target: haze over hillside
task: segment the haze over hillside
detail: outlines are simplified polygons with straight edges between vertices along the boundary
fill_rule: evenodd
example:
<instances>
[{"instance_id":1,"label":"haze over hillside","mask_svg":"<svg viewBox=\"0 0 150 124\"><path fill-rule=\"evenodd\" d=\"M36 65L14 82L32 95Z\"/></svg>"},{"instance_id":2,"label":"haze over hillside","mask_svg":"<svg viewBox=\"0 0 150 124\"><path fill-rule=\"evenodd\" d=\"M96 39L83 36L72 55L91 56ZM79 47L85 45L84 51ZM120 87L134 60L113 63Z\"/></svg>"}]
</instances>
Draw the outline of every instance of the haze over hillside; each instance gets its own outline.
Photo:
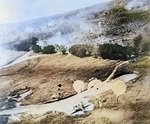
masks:
<instances>
[{"instance_id":1,"label":"haze over hillside","mask_svg":"<svg viewBox=\"0 0 150 124\"><path fill-rule=\"evenodd\" d=\"M3 63L7 63L11 60L9 56L13 57L14 56L14 52L12 52L13 54L12 56L11 52L5 52L7 51L4 49L10 49L9 45L13 44L17 44L21 42L23 42L23 40L28 39L34 37L38 38L38 44L43 47L44 46L51 44L55 44L64 45L68 47L69 47L74 44L82 44L101 43L108 42L110 41L110 37L106 36L104 32L106 28L104 27L105 23L102 18L103 14L96 14L108 9L112 6L110 5L115 3L111 2L105 2L81 9L65 13L66 14L60 14L36 19L18 23L12 23L4 24L0 25L0 51L4 51L0 55L1 58L5 58L3 62ZM137 0L129 0L126 6L126 7L130 9L132 7L138 8L140 3L140 8L144 7L145 9L145 5L148 9L149 5L148 5L146 0L145 1ZM129 26L129 28L134 28L136 24ZM121 3L126 2L126 0L125 1L121 1ZM118 44L122 44L122 42L118 42ZM8 58L10 59L8 62ZM137 28L135 31L138 30Z\"/></svg>"},{"instance_id":2,"label":"haze over hillside","mask_svg":"<svg viewBox=\"0 0 150 124\"><path fill-rule=\"evenodd\" d=\"M73 11L64 14L60 14L47 17L40 18L24 22L16 23L12 23L4 24L0 25L0 43L14 41L19 37L20 39L24 39L33 36L40 37L42 37L38 35L43 35L41 34L45 33L45 35L50 35L54 36L55 35L59 32L63 35L64 35L75 32L82 31L88 31L89 29L94 30L92 27L92 23L91 25L89 21L88 23L88 18L91 18L92 14L89 13L97 12L101 11L107 8L107 3L101 3L90 7L89 7ZM48 37L50 36L46 36L44 37Z\"/></svg>"},{"instance_id":3,"label":"haze over hillside","mask_svg":"<svg viewBox=\"0 0 150 124\"><path fill-rule=\"evenodd\" d=\"M99 12L105 10L107 10L110 6L107 4L110 2L104 2L106 3L102 3L98 4L85 8L69 12L64 14L60 14L47 17L40 18L24 22L16 23L1 24L0 27L0 43L13 42L17 42L17 41L32 37L36 37L43 40L44 38L52 43L63 44L68 45L69 42L75 42L72 38L76 35L86 33L90 31L91 32L101 33L103 29L97 25L99 20L94 20L93 13ZM144 1L138 0L128 0L126 7L130 9L131 7L135 7L141 5L141 7L147 3L147 1L145 0ZM58 37L59 37L61 41L59 41ZM55 38L58 41L54 41ZM60 37L62 34L63 38ZM125 1L120 1L123 2Z\"/></svg>"},{"instance_id":4,"label":"haze over hillside","mask_svg":"<svg viewBox=\"0 0 150 124\"><path fill-rule=\"evenodd\" d=\"M91 19L93 15L92 13L101 11L106 9L107 7L107 3L101 3L96 5L89 7L73 11L65 13L66 14L59 14L47 17L40 18L23 22L17 23L13 23L1 24L0 27L0 49L1 53L0 54L0 58L3 58L3 61L1 61L0 66L4 65L8 63L14 59L20 56L22 54L17 54L19 53L14 51L12 52L8 50L12 49L8 46L12 44L12 43L17 44L25 39L28 39L33 37L37 37L39 40L39 44L42 46L50 44L63 44L68 46L70 43L75 41L72 39L76 39L76 36L78 36L84 32L87 32L97 29L97 25L93 24L90 20Z\"/></svg>"},{"instance_id":5,"label":"haze over hillside","mask_svg":"<svg viewBox=\"0 0 150 124\"><path fill-rule=\"evenodd\" d=\"M87 123L91 124L96 123L100 124L111 123L121 123L125 124L138 123L150 123L150 118L146 118L150 113L149 98L150 90L150 56L150 5L148 0L113 0L107 4L107 2L61 14L35 19L23 22L6 24L0 25L0 112L0 124L29 124L38 124L61 123L68 124L75 123L73 124ZM44 3L45 0L36 0L36 1ZM14 0L14 4L19 1ZM46 4L50 1L46 0ZM11 122L16 121L18 122L11 123Z\"/></svg>"}]
</instances>

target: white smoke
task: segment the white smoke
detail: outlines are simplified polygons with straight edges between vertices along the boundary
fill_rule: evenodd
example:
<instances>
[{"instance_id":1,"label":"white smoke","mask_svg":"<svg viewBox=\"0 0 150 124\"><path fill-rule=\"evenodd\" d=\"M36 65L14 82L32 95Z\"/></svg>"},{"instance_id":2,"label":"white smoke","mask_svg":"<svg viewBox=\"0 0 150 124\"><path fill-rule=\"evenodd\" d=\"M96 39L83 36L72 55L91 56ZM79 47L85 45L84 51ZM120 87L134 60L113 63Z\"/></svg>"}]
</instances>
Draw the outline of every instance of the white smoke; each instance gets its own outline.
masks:
<instances>
[{"instance_id":1,"label":"white smoke","mask_svg":"<svg viewBox=\"0 0 150 124\"><path fill-rule=\"evenodd\" d=\"M20 51L10 50L6 49L1 46L0 49L0 67L1 67L11 62L19 57L24 54L26 53L22 51Z\"/></svg>"},{"instance_id":2,"label":"white smoke","mask_svg":"<svg viewBox=\"0 0 150 124\"><path fill-rule=\"evenodd\" d=\"M68 41L67 36L60 35L62 34L59 32L57 32L56 35L46 40L42 40L38 41L37 45L41 46L43 48L45 46L49 45L53 45L57 44L58 45L62 45L69 46L69 39Z\"/></svg>"},{"instance_id":3,"label":"white smoke","mask_svg":"<svg viewBox=\"0 0 150 124\"><path fill-rule=\"evenodd\" d=\"M102 33L97 31L98 26L93 22L91 22L90 17L91 15L92 17L92 12L98 12L107 8L107 3L103 3L105 4L99 4L95 6L84 9L79 10L66 13L66 14L59 15L42 18L29 21L20 23L5 25L0 25L0 33L1 37L0 38L0 42L7 43L11 42L15 42L18 41L17 38L20 38L20 40L26 39L30 37L35 37L39 38L38 45L42 46L42 49L44 46L57 44L60 45L65 45L66 47L70 47L71 45L76 44L80 42L82 43L85 42L83 37L90 32L93 32ZM2 47L0 47L0 66L2 66L12 61L24 53L20 53L22 52L8 50ZM99 42L99 39L96 41ZM89 19L86 18L89 17Z\"/></svg>"},{"instance_id":4,"label":"white smoke","mask_svg":"<svg viewBox=\"0 0 150 124\"><path fill-rule=\"evenodd\" d=\"M128 3L126 7L128 8L126 9L131 9L137 2L137 0L132 0L132 1Z\"/></svg>"},{"instance_id":5,"label":"white smoke","mask_svg":"<svg viewBox=\"0 0 150 124\"><path fill-rule=\"evenodd\" d=\"M0 67L4 65L8 62L8 55L7 51L6 51L2 48L0 48Z\"/></svg>"},{"instance_id":6,"label":"white smoke","mask_svg":"<svg viewBox=\"0 0 150 124\"><path fill-rule=\"evenodd\" d=\"M132 9L130 8L138 6L142 7L142 6L144 2L145 1L136 0L132 0L132 1L128 3L126 7L128 8L126 9Z\"/></svg>"}]
</instances>

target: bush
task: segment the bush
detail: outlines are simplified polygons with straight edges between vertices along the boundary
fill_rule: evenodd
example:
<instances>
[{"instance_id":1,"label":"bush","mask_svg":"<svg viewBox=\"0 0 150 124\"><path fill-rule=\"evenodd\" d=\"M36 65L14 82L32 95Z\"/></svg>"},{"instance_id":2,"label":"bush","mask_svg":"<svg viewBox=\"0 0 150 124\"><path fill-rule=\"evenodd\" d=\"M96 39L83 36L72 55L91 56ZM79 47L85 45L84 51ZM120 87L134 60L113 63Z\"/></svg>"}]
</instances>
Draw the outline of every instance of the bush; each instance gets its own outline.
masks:
<instances>
[{"instance_id":1,"label":"bush","mask_svg":"<svg viewBox=\"0 0 150 124\"><path fill-rule=\"evenodd\" d=\"M35 45L32 47L33 51L37 53L42 52L42 50L40 46L39 45Z\"/></svg>"},{"instance_id":2,"label":"bush","mask_svg":"<svg viewBox=\"0 0 150 124\"><path fill-rule=\"evenodd\" d=\"M45 46L43 49L43 54L51 54L56 53L55 48L53 45L47 45L49 46Z\"/></svg>"},{"instance_id":3,"label":"bush","mask_svg":"<svg viewBox=\"0 0 150 124\"><path fill-rule=\"evenodd\" d=\"M110 9L108 13L109 13L106 17L108 20L109 18L109 24L115 25L116 26L121 25L125 23L128 23L126 24L139 21L149 21L149 12L147 11L141 11L143 10L139 11L135 11L126 9L124 5L117 5L115 6L114 7Z\"/></svg>"},{"instance_id":4,"label":"bush","mask_svg":"<svg viewBox=\"0 0 150 124\"><path fill-rule=\"evenodd\" d=\"M122 60L126 60L130 59L132 55L133 55L135 51L133 47L129 47L129 46L124 47L120 45L116 44L102 44L104 45L99 45L98 52L99 50L99 53L103 59L107 59L118 60L118 59Z\"/></svg>"},{"instance_id":5,"label":"bush","mask_svg":"<svg viewBox=\"0 0 150 124\"><path fill-rule=\"evenodd\" d=\"M82 58L87 56L86 55L87 50L85 46L86 45L76 44L78 45L73 45L70 49L69 47L69 52L73 55L74 55Z\"/></svg>"},{"instance_id":6,"label":"bush","mask_svg":"<svg viewBox=\"0 0 150 124\"><path fill-rule=\"evenodd\" d=\"M117 5L110 10L111 15L115 16L112 18L117 19L114 21L114 25L122 24L127 22L128 20L128 10L124 8L126 7L123 6Z\"/></svg>"},{"instance_id":7,"label":"bush","mask_svg":"<svg viewBox=\"0 0 150 124\"><path fill-rule=\"evenodd\" d=\"M66 50L67 51L65 46L61 45L60 47L60 51L64 54L66 54Z\"/></svg>"},{"instance_id":8,"label":"bush","mask_svg":"<svg viewBox=\"0 0 150 124\"><path fill-rule=\"evenodd\" d=\"M149 21L149 12L147 11L141 11L143 10L139 11L135 11L129 10L128 13L128 22L142 21Z\"/></svg>"},{"instance_id":9,"label":"bush","mask_svg":"<svg viewBox=\"0 0 150 124\"><path fill-rule=\"evenodd\" d=\"M84 48L80 48L76 54L76 56L81 57L81 58L86 57L86 51L88 51Z\"/></svg>"}]
</instances>

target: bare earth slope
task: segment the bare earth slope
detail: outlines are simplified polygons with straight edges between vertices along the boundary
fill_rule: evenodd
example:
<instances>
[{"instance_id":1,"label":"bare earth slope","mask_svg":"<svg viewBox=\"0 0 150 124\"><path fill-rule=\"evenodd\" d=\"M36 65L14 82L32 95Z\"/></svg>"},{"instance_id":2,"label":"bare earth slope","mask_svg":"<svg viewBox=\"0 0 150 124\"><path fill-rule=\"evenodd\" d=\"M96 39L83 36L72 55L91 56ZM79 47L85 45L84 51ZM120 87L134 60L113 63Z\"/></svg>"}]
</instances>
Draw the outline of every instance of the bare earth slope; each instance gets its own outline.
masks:
<instances>
[{"instance_id":1,"label":"bare earth slope","mask_svg":"<svg viewBox=\"0 0 150 124\"><path fill-rule=\"evenodd\" d=\"M76 80L80 80L84 81L90 78L95 77L99 78L102 80L106 79L113 70L114 68L119 62L115 61L105 60L92 58L92 57L83 58L79 58L71 55L66 55L54 54L52 55L43 55L39 57L29 60L24 61L12 66L0 70L0 86L1 84L0 90L0 94L1 96L6 95L13 91L30 88L32 91L30 95L26 97L24 101L23 101L21 105L46 103L54 101L68 97L73 95L77 93L74 91L72 83ZM129 72L127 68L125 67L118 69L118 73L117 71L116 74L124 73L128 73Z\"/></svg>"}]
</instances>

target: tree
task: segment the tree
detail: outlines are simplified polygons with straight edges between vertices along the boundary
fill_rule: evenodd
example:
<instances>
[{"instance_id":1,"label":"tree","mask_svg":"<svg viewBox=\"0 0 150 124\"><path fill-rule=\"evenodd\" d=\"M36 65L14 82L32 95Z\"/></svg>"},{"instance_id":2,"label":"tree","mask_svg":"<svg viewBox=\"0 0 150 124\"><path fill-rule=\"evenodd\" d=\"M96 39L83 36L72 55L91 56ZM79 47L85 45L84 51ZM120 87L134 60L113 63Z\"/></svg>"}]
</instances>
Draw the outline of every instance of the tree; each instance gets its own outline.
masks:
<instances>
[{"instance_id":1,"label":"tree","mask_svg":"<svg viewBox=\"0 0 150 124\"><path fill-rule=\"evenodd\" d=\"M66 50L67 51L65 46L61 45L60 47L60 51L64 54L66 54Z\"/></svg>"},{"instance_id":2,"label":"tree","mask_svg":"<svg viewBox=\"0 0 150 124\"><path fill-rule=\"evenodd\" d=\"M118 59L122 60L126 60L130 59L132 55L133 55L135 51L133 47L128 46L124 47L120 45L116 44L107 44L109 43L105 44L99 45L99 49L98 47L99 53L103 59L107 59L118 60Z\"/></svg>"},{"instance_id":3,"label":"tree","mask_svg":"<svg viewBox=\"0 0 150 124\"><path fill-rule=\"evenodd\" d=\"M35 45L32 47L33 51L37 53L42 52L42 50L40 46L39 45Z\"/></svg>"},{"instance_id":4,"label":"tree","mask_svg":"<svg viewBox=\"0 0 150 124\"><path fill-rule=\"evenodd\" d=\"M53 45L47 45L49 46L45 46L43 49L43 54L51 54L56 53L55 48Z\"/></svg>"}]
</instances>

